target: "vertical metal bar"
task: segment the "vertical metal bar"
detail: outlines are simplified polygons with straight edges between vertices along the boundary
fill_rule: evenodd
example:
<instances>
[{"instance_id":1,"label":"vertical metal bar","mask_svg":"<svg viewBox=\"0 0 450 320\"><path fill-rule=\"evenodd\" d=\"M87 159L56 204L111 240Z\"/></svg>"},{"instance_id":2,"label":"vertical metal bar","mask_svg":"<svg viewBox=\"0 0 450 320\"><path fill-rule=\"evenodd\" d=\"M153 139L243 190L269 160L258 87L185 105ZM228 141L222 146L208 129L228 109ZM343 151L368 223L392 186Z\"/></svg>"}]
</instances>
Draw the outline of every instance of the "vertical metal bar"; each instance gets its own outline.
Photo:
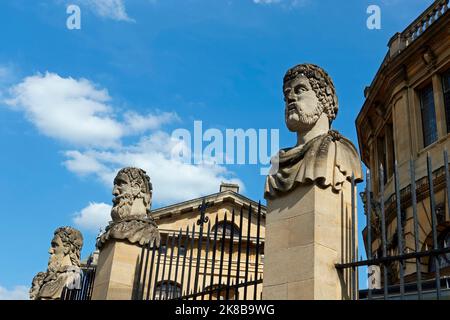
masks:
<instances>
[{"instance_id":1,"label":"vertical metal bar","mask_svg":"<svg viewBox=\"0 0 450 320\"><path fill-rule=\"evenodd\" d=\"M244 214L243 211L243 207L241 207L240 212L239 232L238 247L237 265L236 272L236 285L235 300L239 300L239 294L238 289L240 277L240 266L241 262L242 246L242 238L243 218Z\"/></svg>"},{"instance_id":2,"label":"vertical metal bar","mask_svg":"<svg viewBox=\"0 0 450 320\"><path fill-rule=\"evenodd\" d=\"M137 277L135 278L133 291L132 296L132 300L138 300L140 295L141 282L143 265L144 263L145 250L145 246L146 245L142 246L141 253L138 260L138 264Z\"/></svg>"},{"instance_id":3,"label":"vertical metal bar","mask_svg":"<svg viewBox=\"0 0 450 320\"><path fill-rule=\"evenodd\" d=\"M200 261L202 248L204 223L202 220L200 223L200 225L199 240L197 244L197 251L196 266L195 270L194 287L194 294L196 294L197 293L199 277L200 267ZM196 300L196 296L195 295L194 300Z\"/></svg>"},{"instance_id":4,"label":"vertical metal bar","mask_svg":"<svg viewBox=\"0 0 450 320\"><path fill-rule=\"evenodd\" d=\"M432 171L432 163L431 158L429 153L427 153L427 168L429 188L430 198L430 202L432 226L433 247L434 251L438 249L437 234L437 229L436 231L437 226L436 209L435 200L433 180ZM435 255L433 256L434 260L436 269L436 293L436 297L439 301L441 295L440 280L440 266L438 257L439 256Z\"/></svg>"},{"instance_id":5,"label":"vertical metal bar","mask_svg":"<svg viewBox=\"0 0 450 320\"><path fill-rule=\"evenodd\" d=\"M231 275L231 271L233 252L234 231L235 219L235 213L233 208L232 214L231 227L231 231L229 247L228 262L227 282L226 293L226 300L229 300L230 289Z\"/></svg>"},{"instance_id":6,"label":"vertical metal bar","mask_svg":"<svg viewBox=\"0 0 450 320\"><path fill-rule=\"evenodd\" d=\"M371 195L371 179L370 170L367 170L366 177L366 199L367 207L366 205L367 211L366 215L367 223L366 221L367 227L367 259L371 260L373 255L372 254L372 234L371 217L372 211L371 200L372 202ZM368 300L372 300L372 291L369 283L368 292ZM370 274L368 274L368 279L370 276Z\"/></svg>"},{"instance_id":7,"label":"vertical metal bar","mask_svg":"<svg viewBox=\"0 0 450 320\"><path fill-rule=\"evenodd\" d=\"M223 264L224 260L225 246L226 226L228 222L227 219L227 214L225 214L225 215L222 227L222 231L221 248L221 252L219 270L219 278L218 282L217 295L219 299L221 295L222 288Z\"/></svg>"},{"instance_id":8,"label":"vertical metal bar","mask_svg":"<svg viewBox=\"0 0 450 320\"><path fill-rule=\"evenodd\" d=\"M245 280L246 284L248 282L249 266L250 247L251 235L250 230L251 232L251 220L252 208L251 203L248 212L248 220L247 235L246 254L245 274ZM245 286L244 289L244 300L247 300L247 286Z\"/></svg>"},{"instance_id":9,"label":"vertical metal bar","mask_svg":"<svg viewBox=\"0 0 450 320\"><path fill-rule=\"evenodd\" d=\"M445 170L446 172L445 176L446 178L447 204L448 213L450 214L450 177L448 161L448 152L446 148L444 151L444 154Z\"/></svg>"},{"instance_id":10,"label":"vertical metal bar","mask_svg":"<svg viewBox=\"0 0 450 320\"><path fill-rule=\"evenodd\" d=\"M152 252L150 269L149 278L147 289L146 300L149 300L150 296L150 295L152 280L155 259L156 245L155 241L153 241L151 248Z\"/></svg>"},{"instance_id":11,"label":"vertical metal bar","mask_svg":"<svg viewBox=\"0 0 450 320\"><path fill-rule=\"evenodd\" d=\"M189 225L186 230L186 236L184 244L184 254L182 267L181 284L181 288L180 292L182 293L180 296L184 295L183 292L184 283L185 269L187 256L187 252L189 236Z\"/></svg>"},{"instance_id":12,"label":"vertical metal bar","mask_svg":"<svg viewBox=\"0 0 450 320\"><path fill-rule=\"evenodd\" d=\"M258 204L257 217L257 236L255 252L255 282L258 278L259 258L260 235L261 213L261 203L260 200ZM253 300L257 300L257 284L255 284L254 289L254 295Z\"/></svg>"},{"instance_id":13,"label":"vertical metal bar","mask_svg":"<svg viewBox=\"0 0 450 320\"><path fill-rule=\"evenodd\" d=\"M171 250L169 266L168 279L167 277L166 293L167 299L171 299L172 297L171 295L172 287L175 287L176 283L172 282L171 283L172 268L173 262L173 258L175 243L175 232L172 237Z\"/></svg>"},{"instance_id":14,"label":"vertical metal bar","mask_svg":"<svg viewBox=\"0 0 450 320\"><path fill-rule=\"evenodd\" d=\"M355 178L353 173L352 172L351 183L351 210L352 222L351 237L352 245L351 243L352 257L352 263L356 262L357 257L356 248L356 233L355 229L356 225L355 208ZM352 299L355 300L357 299L356 272L356 267L352 267Z\"/></svg>"},{"instance_id":15,"label":"vertical metal bar","mask_svg":"<svg viewBox=\"0 0 450 320\"><path fill-rule=\"evenodd\" d=\"M158 247L158 256L157 260L155 276L153 288L153 300L157 299L156 298L156 293L158 281L159 272L160 266L160 262L162 251L163 245L160 245L159 249ZM167 242L167 237L165 241Z\"/></svg>"},{"instance_id":16,"label":"vertical metal bar","mask_svg":"<svg viewBox=\"0 0 450 320\"><path fill-rule=\"evenodd\" d=\"M181 243L182 233L182 229L180 228L178 236L177 247L177 255L175 271L174 284L173 288L176 288L174 294L172 295L172 299L178 298L178 281L178 273L179 267L180 253Z\"/></svg>"},{"instance_id":17,"label":"vertical metal bar","mask_svg":"<svg viewBox=\"0 0 450 320\"><path fill-rule=\"evenodd\" d=\"M214 232L213 249L213 255L211 268L210 287L209 286L210 294L210 300L212 300L213 289L214 279L215 264L216 254L217 242L218 222L218 216L216 216L214 227Z\"/></svg>"},{"instance_id":18,"label":"vertical metal bar","mask_svg":"<svg viewBox=\"0 0 450 320\"><path fill-rule=\"evenodd\" d=\"M94 281L96 272L96 268L95 267L92 271L91 277L90 280L90 284L88 296L89 296L88 300L91 300L93 288Z\"/></svg>"},{"instance_id":19,"label":"vertical metal bar","mask_svg":"<svg viewBox=\"0 0 450 320\"><path fill-rule=\"evenodd\" d=\"M163 293L164 282L166 266L167 255L168 247L169 242L170 234L167 234L167 238L166 239L164 256L162 272L162 278L160 284L160 291L159 300L162 300L163 298L162 291Z\"/></svg>"},{"instance_id":20,"label":"vertical metal bar","mask_svg":"<svg viewBox=\"0 0 450 320\"><path fill-rule=\"evenodd\" d=\"M410 166L411 198L413 213L414 234L415 242L415 253L419 252L419 231L418 224L417 207L417 203L415 175L415 166L414 161L411 157L410 162ZM418 256L416 259L417 289L418 289L418 299L422 301L422 287L421 266L420 259Z\"/></svg>"},{"instance_id":21,"label":"vertical metal bar","mask_svg":"<svg viewBox=\"0 0 450 320\"><path fill-rule=\"evenodd\" d=\"M190 252L189 262L188 273L187 286L187 290L189 291L191 290L190 286L191 282L192 261L193 256L194 252L195 233L195 223L193 226L192 232L192 236L190 248L191 251Z\"/></svg>"},{"instance_id":22,"label":"vertical metal bar","mask_svg":"<svg viewBox=\"0 0 450 320\"><path fill-rule=\"evenodd\" d=\"M403 238L403 232L401 216L402 216L401 211L401 205L400 192L399 179L398 164L396 159L394 166L394 172L395 186L396 200L397 222L397 232L398 252L399 256L404 254ZM404 275L404 260L400 258L399 262L400 284L400 297L403 301L405 292Z\"/></svg>"},{"instance_id":23,"label":"vertical metal bar","mask_svg":"<svg viewBox=\"0 0 450 320\"><path fill-rule=\"evenodd\" d=\"M206 282L207 269L208 263L209 254L210 240L211 222L209 219L207 229L207 235L206 240L207 240L205 252L205 261L203 274L202 285L202 299L203 301L205 296Z\"/></svg>"},{"instance_id":24,"label":"vertical metal bar","mask_svg":"<svg viewBox=\"0 0 450 320\"><path fill-rule=\"evenodd\" d=\"M143 278L142 285L138 288L140 288L139 297L140 300L143 300L144 294L144 290L146 282L147 276L147 272L149 256L150 246L151 245L150 241L146 247L144 244L143 248L145 248L145 263L143 271Z\"/></svg>"},{"instance_id":25,"label":"vertical metal bar","mask_svg":"<svg viewBox=\"0 0 450 320\"><path fill-rule=\"evenodd\" d=\"M387 242L385 214L384 191L384 170L381 164L379 173L380 193L380 203L381 219L382 245L383 257L387 257ZM387 265L383 262L384 278L383 284L384 286L384 299L387 300L389 292L388 291L388 274Z\"/></svg>"}]
</instances>

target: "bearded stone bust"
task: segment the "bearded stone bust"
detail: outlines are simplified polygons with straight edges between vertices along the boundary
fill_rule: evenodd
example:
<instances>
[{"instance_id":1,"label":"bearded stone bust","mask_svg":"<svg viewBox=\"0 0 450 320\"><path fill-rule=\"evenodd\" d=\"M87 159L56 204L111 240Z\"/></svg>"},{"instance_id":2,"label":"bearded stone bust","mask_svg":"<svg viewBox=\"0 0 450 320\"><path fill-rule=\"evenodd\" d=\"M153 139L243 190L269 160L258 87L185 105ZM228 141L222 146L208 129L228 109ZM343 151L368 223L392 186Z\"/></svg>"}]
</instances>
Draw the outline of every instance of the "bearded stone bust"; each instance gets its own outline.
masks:
<instances>
[{"instance_id":1,"label":"bearded stone bust","mask_svg":"<svg viewBox=\"0 0 450 320\"><path fill-rule=\"evenodd\" d=\"M101 248L108 239L112 239L127 240L132 243L138 243L142 245L155 242L158 246L160 239L159 232L150 211L152 200L152 185L149 177L144 170L138 168L128 167L120 170L117 174L114 180L113 195L113 207L111 211L111 216L112 220L98 240L97 247Z\"/></svg>"},{"instance_id":2,"label":"bearded stone bust","mask_svg":"<svg viewBox=\"0 0 450 320\"><path fill-rule=\"evenodd\" d=\"M64 287L71 289L80 289L81 284L80 253L83 243L83 238L81 232L71 227L59 227L54 233L49 252L50 255L48 263L48 267L46 272L40 272L34 277L30 291L30 298L33 300L55 300L60 299Z\"/></svg>"},{"instance_id":3,"label":"bearded stone bust","mask_svg":"<svg viewBox=\"0 0 450 320\"><path fill-rule=\"evenodd\" d=\"M272 159L272 172L266 177L265 192L265 198L270 199L278 197L291 191L298 185L313 183L323 188L330 188L335 192L339 192L346 180L350 181L353 173L357 182L362 181L362 169L358 154L352 142L334 130L329 129L338 112L338 101L333 81L323 69L313 64L300 64L288 70L284 78L283 90L285 103L285 122L288 129L297 134L297 143L295 147L280 150L277 156Z\"/></svg>"}]
</instances>

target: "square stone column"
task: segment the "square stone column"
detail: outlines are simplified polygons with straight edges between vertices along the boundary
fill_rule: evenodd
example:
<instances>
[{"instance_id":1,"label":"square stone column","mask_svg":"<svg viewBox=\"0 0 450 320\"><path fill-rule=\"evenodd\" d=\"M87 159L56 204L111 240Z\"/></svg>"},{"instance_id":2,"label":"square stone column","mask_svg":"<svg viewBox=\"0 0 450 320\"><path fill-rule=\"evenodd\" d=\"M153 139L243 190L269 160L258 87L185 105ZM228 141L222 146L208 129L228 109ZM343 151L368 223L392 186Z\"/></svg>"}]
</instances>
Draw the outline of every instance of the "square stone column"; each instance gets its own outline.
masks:
<instances>
[{"instance_id":1,"label":"square stone column","mask_svg":"<svg viewBox=\"0 0 450 320\"><path fill-rule=\"evenodd\" d=\"M351 274L349 270L339 274L335 267L335 263L349 262L351 258L351 184L347 181L342 190L338 193L333 192L331 188L323 189L313 184L299 186L284 196L267 201L265 252L263 300L332 300L349 299L351 294Z\"/></svg>"},{"instance_id":2,"label":"square stone column","mask_svg":"<svg viewBox=\"0 0 450 320\"><path fill-rule=\"evenodd\" d=\"M138 271L139 262L141 258L142 247L122 240L109 239L104 245L100 251L92 295L92 300L131 300L136 286L136 282L139 276Z\"/></svg>"}]
</instances>

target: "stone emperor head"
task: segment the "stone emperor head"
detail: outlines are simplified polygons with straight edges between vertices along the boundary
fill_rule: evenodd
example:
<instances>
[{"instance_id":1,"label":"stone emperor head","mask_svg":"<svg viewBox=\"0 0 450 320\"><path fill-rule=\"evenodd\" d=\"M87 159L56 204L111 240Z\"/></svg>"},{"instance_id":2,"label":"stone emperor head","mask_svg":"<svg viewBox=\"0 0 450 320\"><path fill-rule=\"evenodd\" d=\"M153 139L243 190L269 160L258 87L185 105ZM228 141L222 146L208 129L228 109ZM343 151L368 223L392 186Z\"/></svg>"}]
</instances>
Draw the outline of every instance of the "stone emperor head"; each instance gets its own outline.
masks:
<instances>
[{"instance_id":1,"label":"stone emperor head","mask_svg":"<svg viewBox=\"0 0 450 320\"><path fill-rule=\"evenodd\" d=\"M332 122L336 117L338 110L338 102L333 81L325 71L318 66L311 64L300 64L288 70L284 78L283 89L285 104L285 119L286 125L289 130L298 134L298 145L301 145L318 135L325 133L329 130Z\"/></svg>"},{"instance_id":2,"label":"stone emperor head","mask_svg":"<svg viewBox=\"0 0 450 320\"><path fill-rule=\"evenodd\" d=\"M66 287L72 288L74 286L79 289L81 275L80 262L80 254L83 243L83 238L81 232L71 227L61 227L55 230L49 251L50 256L49 258L47 272L40 272L34 277L30 291L30 298L36 300L51 300L60 299L63 288Z\"/></svg>"},{"instance_id":3,"label":"stone emperor head","mask_svg":"<svg viewBox=\"0 0 450 320\"><path fill-rule=\"evenodd\" d=\"M49 248L49 252L50 256L48 264L48 272L55 272L66 266L73 266L80 267L80 253L83 243L83 238L81 232L71 227L60 227L54 232L54 236L51 243L51 247Z\"/></svg>"},{"instance_id":4,"label":"stone emperor head","mask_svg":"<svg viewBox=\"0 0 450 320\"><path fill-rule=\"evenodd\" d=\"M114 194L113 207L111 211L111 216L114 221L119 221L129 217L144 217L148 215L150 210L152 198L152 185L149 177L143 169L129 167L128 168L124 168L119 171L114 181L113 196Z\"/></svg>"},{"instance_id":5,"label":"stone emperor head","mask_svg":"<svg viewBox=\"0 0 450 320\"><path fill-rule=\"evenodd\" d=\"M309 185L313 183L324 189L331 187L334 192L339 192L346 181L350 181L354 173L356 182L360 182L362 178L362 171L358 153L352 142L334 130L330 130L330 126L337 115L339 106L335 88L332 79L321 67L311 64L300 64L287 71L283 81L283 91L285 103L285 122L288 129L297 134L297 142L294 147L282 149L272 160L272 166L271 171L266 180L265 193L265 199L273 199L284 195L301 185Z\"/></svg>"}]
</instances>

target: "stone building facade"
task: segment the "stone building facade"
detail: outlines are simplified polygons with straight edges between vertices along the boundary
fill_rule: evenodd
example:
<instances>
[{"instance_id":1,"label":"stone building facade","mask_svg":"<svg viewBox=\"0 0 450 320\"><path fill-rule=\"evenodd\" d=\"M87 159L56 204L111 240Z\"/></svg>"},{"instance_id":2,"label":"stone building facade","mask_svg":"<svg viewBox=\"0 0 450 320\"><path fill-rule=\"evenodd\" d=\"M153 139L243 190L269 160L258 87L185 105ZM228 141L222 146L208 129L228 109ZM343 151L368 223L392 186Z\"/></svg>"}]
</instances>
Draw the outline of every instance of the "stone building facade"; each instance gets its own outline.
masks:
<instances>
[{"instance_id":1,"label":"stone building facade","mask_svg":"<svg viewBox=\"0 0 450 320\"><path fill-rule=\"evenodd\" d=\"M212 248L213 242L213 232L217 227L219 240L225 223L226 240L223 251L218 241L216 249L216 257L214 265L213 286L217 286L220 272L220 258L223 252L223 262L222 283L226 282L228 275L228 265L231 258L231 264L230 283L237 283L236 275L239 261L239 281L244 281L245 273L247 238L247 232L249 228L248 209L252 206L250 226L249 256L248 279L254 279L255 269L257 265L259 276L263 276L264 260L265 218L266 210L265 206L261 206L258 264L256 264L257 225L258 203L240 194L238 185L222 183L218 193L152 210L152 216L157 224L161 238L161 245L167 252L166 268L163 275L159 274L156 286L154 278L149 286L148 279L144 285L144 297L147 296L147 287L151 288L149 298L166 299L181 295L185 295L195 290L194 283L198 251L200 247L200 266L198 276L198 281L201 292L205 278L206 286L204 290L208 291L210 287L213 256ZM193 250L191 250L191 238L186 249L183 244L186 237L182 237L180 253L176 244L172 256L171 243L173 236L177 236L181 230L184 235L188 227L190 236L195 225L195 229ZM204 225L202 245L199 247L199 226L197 222L201 216L200 207L203 201L209 204L204 215L208 221ZM189 263L185 263L185 277L184 284L180 282L182 271L183 259L186 254L188 260L191 255L194 257L190 268L192 278L188 283L187 278L189 272ZM209 222L211 230L206 273L204 269L206 252L206 238ZM228 299L243 299L244 288L239 288L237 293L232 288ZM226 291L213 291L211 299L225 299ZM238 260L238 235L240 229L242 233L241 254ZM229 254L231 229L234 233L232 255ZM257 295L259 300L262 292L262 283L257 286ZM234 211L235 217L234 227L231 228L231 215ZM241 209L244 211L242 225L239 217ZM253 286L247 290L253 298ZM153 296L153 288L156 288L156 294ZM176 271L179 276L174 276ZM206 295L206 300L211 296ZM177 283L173 279L178 279Z\"/></svg>"},{"instance_id":2,"label":"stone building facade","mask_svg":"<svg viewBox=\"0 0 450 320\"><path fill-rule=\"evenodd\" d=\"M386 226L388 255L398 254L397 235L397 213L394 199L395 192L394 169L397 162L401 200L401 213L404 218L403 232L405 252L414 251L415 245L411 199L410 164L413 159L416 182L420 252L433 247L429 191L427 178L427 154L431 155L436 204L438 239L441 246L450 246L450 222L444 177L445 176L443 152L450 149L450 23L448 8L449 0L437 0L403 31L394 35L389 43L389 50L372 83L365 91L365 102L356 120L356 125L362 160L370 171L374 203L379 203L384 199L386 210ZM423 279L434 277L436 267L427 256L421 260L421 272ZM381 257L381 236L376 231L378 222L372 220L372 230L376 230L372 238L372 255ZM417 276L415 258L405 262L404 274L406 282L414 282ZM389 268L389 285L397 284L399 280L399 264L392 264ZM450 256L440 257L441 276L450 275ZM384 185L384 194L380 193L380 185ZM367 229L363 233L367 238ZM384 177L381 182L381 171Z\"/></svg>"}]
</instances>

